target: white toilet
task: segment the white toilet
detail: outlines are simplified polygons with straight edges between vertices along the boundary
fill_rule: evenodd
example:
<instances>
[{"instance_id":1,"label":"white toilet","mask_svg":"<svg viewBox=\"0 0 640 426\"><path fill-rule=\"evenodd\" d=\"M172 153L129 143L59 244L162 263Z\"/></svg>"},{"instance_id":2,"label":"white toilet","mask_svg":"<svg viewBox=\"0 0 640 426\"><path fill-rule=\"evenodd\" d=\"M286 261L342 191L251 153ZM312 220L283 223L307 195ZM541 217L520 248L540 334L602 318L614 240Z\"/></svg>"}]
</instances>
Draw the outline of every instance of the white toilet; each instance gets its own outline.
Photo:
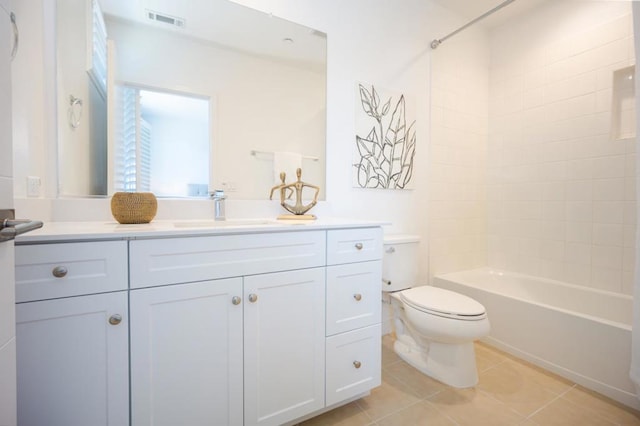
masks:
<instances>
[{"instance_id":1,"label":"white toilet","mask_svg":"<svg viewBox=\"0 0 640 426\"><path fill-rule=\"evenodd\" d=\"M447 290L431 286L416 286L418 260L417 256L419 240L418 236L397 235L385 236L383 264L383 292L390 292L390 298L393 311L393 321L397 338L394 345L394 349L398 356L423 373L444 383L458 388L473 387L478 381L473 341L487 335L491 329L484 306L467 296Z\"/></svg>"}]
</instances>

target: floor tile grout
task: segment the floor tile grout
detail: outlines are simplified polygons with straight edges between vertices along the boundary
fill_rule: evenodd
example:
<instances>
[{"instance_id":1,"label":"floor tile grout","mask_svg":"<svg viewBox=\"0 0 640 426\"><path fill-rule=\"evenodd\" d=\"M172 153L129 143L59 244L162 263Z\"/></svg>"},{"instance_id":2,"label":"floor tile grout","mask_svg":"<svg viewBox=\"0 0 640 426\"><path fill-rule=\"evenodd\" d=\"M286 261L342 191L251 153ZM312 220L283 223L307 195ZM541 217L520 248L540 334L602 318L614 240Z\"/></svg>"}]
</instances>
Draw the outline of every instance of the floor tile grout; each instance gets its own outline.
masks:
<instances>
[{"instance_id":1,"label":"floor tile grout","mask_svg":"<svg viewBox=\"0 0 640 426\"><path fill-rule=\"evenodd\" d=\"M553 399L544 404L525 418L528 420L534 420L531 418L544 409L549 406L556 401L561 398L561 396L567 392L569 391L567 389L566 391L556 395ZM570 390L573 386L569 388Z\"/></svg>"},{"instance_id":2,"label":"floor tile grout","mask_svg":"<svg viewBox=\"0 0 640 426\"><path fill-rule=\"evenodd\" d=\"M400 426L412 426L416 424L431 424L430 420L444 422L452 426L474 425L478 422L509 422L522 425L542 425L559 415L582 420L586 424L600 422L614 425L626 424L631 420L631 424L640 425L640 416L631 410L622 408L606 398L591 394L584 395L580 386L548 371L537 367L485 344L476 353L477 359L481 359L482 370L478 370L480 381L472 390L452 388L426 376L416 377L422 374L396 356L387 341L382 345L386 360L381 369L383 374L382 387L371 390L371 395L355 401L355 407L347 408L343 415L339 413L327 418L319 418L312 424L354 426L379 426L389 424ZM624 411L634 415L638 420L628 416Z\"/></svg>"}]
</instances>

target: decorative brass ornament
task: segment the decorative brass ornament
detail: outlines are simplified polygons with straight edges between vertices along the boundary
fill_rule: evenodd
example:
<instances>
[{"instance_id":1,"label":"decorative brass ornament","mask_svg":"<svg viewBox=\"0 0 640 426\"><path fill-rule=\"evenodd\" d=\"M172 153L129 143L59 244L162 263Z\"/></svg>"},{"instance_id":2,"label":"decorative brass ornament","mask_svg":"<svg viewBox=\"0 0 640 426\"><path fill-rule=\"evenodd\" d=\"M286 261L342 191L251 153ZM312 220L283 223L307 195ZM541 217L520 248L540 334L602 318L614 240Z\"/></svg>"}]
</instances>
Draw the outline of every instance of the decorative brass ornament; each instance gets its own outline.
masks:
<instances>
[{"instance_id":1,"label":"decorative brass ornament","mask_svg":"<svg viewBox=\"0 0 640 426\"><path fill-rule=\"evenodd\" d=\"M300 167L296 171L297 179L294 183L286 184L286 174L283 172L280 173L281 184L273 187L270 194L272 200L274 192L279 191L280 195L280 205L293 215L282 215L277 218L282 219L316 219L315 215L305 215L311 208L317 204L317 199L320 191L319 187L302 181L301 178L302 171ZM306 186L315 190L314 198L310 203L305 205L302 201L303 191ZM295 204L289 204L286 200L290 199L295 193Z\"/></svg>"}]
</instances>

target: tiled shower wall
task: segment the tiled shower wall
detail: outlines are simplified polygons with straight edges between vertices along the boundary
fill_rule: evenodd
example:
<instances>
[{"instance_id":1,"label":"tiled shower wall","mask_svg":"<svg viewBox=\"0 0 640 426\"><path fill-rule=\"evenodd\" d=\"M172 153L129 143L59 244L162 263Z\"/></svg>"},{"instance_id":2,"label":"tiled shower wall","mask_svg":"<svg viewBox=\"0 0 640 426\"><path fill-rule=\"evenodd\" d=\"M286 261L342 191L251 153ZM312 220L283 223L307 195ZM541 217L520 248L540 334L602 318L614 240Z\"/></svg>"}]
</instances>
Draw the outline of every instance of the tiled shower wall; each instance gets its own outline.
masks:
<instances>
[{"instance_id":1,"label":"tiled shower wall","mask_svg":"<svg viewBox=\"0 0 640 426\"><path fill-rule=\"evenodd\" d=\"M432 53L431 130L429 189L430 196L429 227L430 275L485 266L487 261L486 216L486 169L487 148L489 54L487 34L478 28L472 28L449 40Z\"/></svg>"},{"instance_id":2,"label":"tiled shower wall","mask_svg":"<svg viewBox=\"0 0 640 426\"><path fill-rule=\"evenodd\" d=\"M631 7L629 2L578 2L560 1L535 10L525 18L503 25L491 33L491 57L489 87L489 132L487 156L487 202L488 262L489 266L617 292L631 294L635 253L634 244L636 222L635 177L635 139L617 140L611 136L613 71L634 65Z\"/></svg>"}]
</instances>

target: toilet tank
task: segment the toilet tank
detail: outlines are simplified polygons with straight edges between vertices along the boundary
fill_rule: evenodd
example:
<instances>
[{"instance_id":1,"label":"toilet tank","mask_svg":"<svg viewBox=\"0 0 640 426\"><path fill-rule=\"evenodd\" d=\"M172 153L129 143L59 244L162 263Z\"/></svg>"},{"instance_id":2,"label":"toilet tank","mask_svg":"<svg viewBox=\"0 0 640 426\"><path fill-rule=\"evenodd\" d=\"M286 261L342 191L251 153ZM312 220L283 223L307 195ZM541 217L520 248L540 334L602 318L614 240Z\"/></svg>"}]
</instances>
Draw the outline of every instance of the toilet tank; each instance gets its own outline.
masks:
<instances>
[{"instance_id":1,"label":"toilet tank","mask_svg":"<svg viewBox=\"0 0 640 426\"><path fill-rule=\"evenodd\" d=\"M418 274L418 245L420 241L420 237L416 235L384 235L384 242L383 266L382 277L382 290L388 292L402 290L412 287L417 284L416 282Z\"/></svg>"}]
</instances>

